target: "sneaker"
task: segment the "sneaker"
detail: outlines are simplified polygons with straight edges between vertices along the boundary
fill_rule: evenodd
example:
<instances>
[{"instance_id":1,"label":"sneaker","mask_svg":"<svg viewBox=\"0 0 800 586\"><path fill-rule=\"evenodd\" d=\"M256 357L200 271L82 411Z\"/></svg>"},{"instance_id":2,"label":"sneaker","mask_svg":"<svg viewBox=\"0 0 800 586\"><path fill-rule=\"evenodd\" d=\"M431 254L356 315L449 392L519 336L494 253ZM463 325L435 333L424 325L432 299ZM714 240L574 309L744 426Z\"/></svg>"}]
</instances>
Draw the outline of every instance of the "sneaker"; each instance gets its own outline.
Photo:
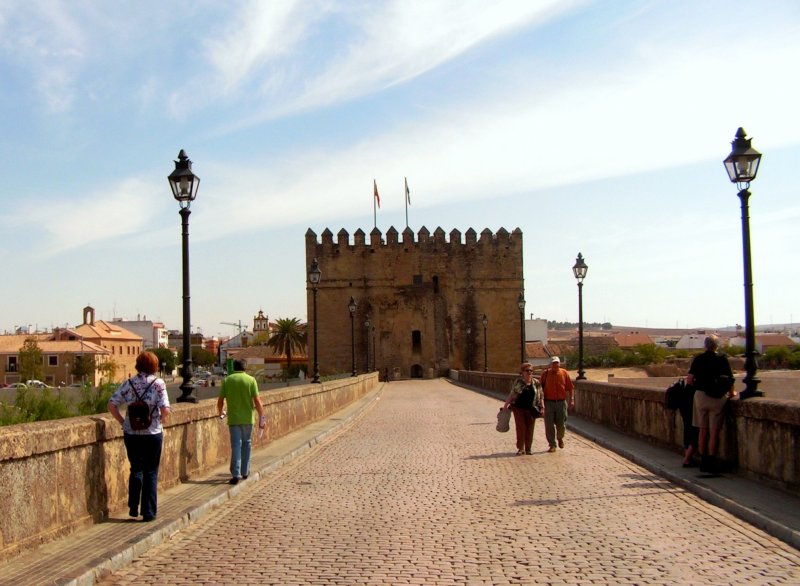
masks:
<instances>
[{"instance_id":1,"label":"sneaker","mask_svg":"<svg viewBox=\"0 0 800 586\"><path fill-rule=\"evenodd\" d=\"M532 451L526 451L525 454L528 455L532 455Z\"/></svg>"},{"instance_id":2,"label":"sneaker","mask_svg":"<svg viewBox=\"0 0 800 586\"><path fill-rule=\"evenodd\" d=\"M229 484L234 485L238 484L239 480L240 480L239 477L232 477L228 482Z\"/></svg>"},{"instance_id":3,"label":"sneaker","mask_svg":"<svg viewBox=\"0 0 800 586\"><path fill-rule=\"evenodd\" d=\"M522 450L517 450L516 455L523 455L524 453L524 451Z\"/></svg>"},{"instance_id":4,"label":"sneaker","mask_svg":"<svg viewBox=\"0 0 800 586\"><path fill-rule=\"evenodd\" d=\"M563 439L559 439L558 442L558 447L562 449L564 448L564 443Z\"/></svg>"},{"instance_id":5,"label":"sneaker","mask_svg":"<svg viewBox=\"0 0 800 586\"><path fill-rule=\"evenodd\" d=\"M247 479L249 475L246 474L242 476L242 480L246 480Z\"/></svg>"},{"instance_id":6,"label":"sneaker","mask_svg":"<svg viewBox=\"0 0 800 586\"><path fill-rule=\"evenodd\" d=\"M149 516L143 516L142 521L145 522L151 522L155 520L156 518L155 516L151 516L147 515Z\"/></svg>"},{"instance_id":7,"label":"sneaker","mask_svg":"<svg viewBox=\"0 0 800 586\"><path fill-rule=\"evenodd\" d=\"M553 453L557 451L555 446L551 446L548 451L549 453Z\"/></svg>"}]
</instances>

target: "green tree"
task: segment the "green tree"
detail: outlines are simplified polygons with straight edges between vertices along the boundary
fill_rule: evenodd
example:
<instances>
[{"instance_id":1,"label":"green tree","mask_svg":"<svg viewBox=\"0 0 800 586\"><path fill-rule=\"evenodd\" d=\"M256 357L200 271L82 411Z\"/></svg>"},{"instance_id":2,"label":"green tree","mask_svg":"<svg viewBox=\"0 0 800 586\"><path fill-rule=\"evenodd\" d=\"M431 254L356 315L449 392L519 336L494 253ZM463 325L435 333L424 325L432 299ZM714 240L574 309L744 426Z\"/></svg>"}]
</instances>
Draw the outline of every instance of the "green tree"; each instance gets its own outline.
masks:
<instances>
[{"instance_id":1,"label":"green tree","mask_svg":"<svg viewBox=\"0 0 800 586\"><path fill-rule=\"evenodd\" d=\"M666 350L652 343L650 344L642 344L634 346L633 351L637 356L641 365L659 364L663 363L666 357Z\"/></svg>"},{"instance_id":2,"label":"green tree","mask_svg":"<svg viewBox=\"0 0 800 586\"><path fill-rule=\"evenodd\" d=\"M203 348L192 348L192 357L193 363L197 365L206 367L213 366L216 362L216 356L211 352Z\"/></svg>"},{"instance_id":3,"label":"green tree","mask_svg":"<svg viewBox=\"0 0 800 586\"><path fill-rule=\"evenodd\" d=\"M84 381L94 385L96 366L95 356L91 355L78 355L75 358L71 374L83 382Z\"/></svg>"},{"instance_id":4,"label":"green tree","mask_svg":"<svg viewBox=\"0 0 800 586\"><path fill-rule=\"evenodd\" d=\"M28 336L19 351L20 372L20 376L23 381L32 379L39 380L43 380L43 355L36 338L33 336Z\"/></svg>"},{"instance_id":5,"label":"green tree","mask_svg":"<svg viewBox=\"0 0 800 586\"><path fill-rule=\"evenodd\" d=\"M269 340L269 336L268 332L262 331L257 334L253 340L252 345L257 346L264 346L268 345Z\"/></svg>"},{"instance_id":6,"label":"green tree","mask_svg":"<svg viewBox=\"0 0 800 586\"><path fill-rule=\"evenodd\" d=\"M158 357L160 368L165 372L173 372L177 362L177 357L175 353L168 348L158 347L150 350Z\"/></svg>"},{"instance_id":7,"label":"green tree","mask_svg":"<svg viewBox=\"0 0 800 586\"><path fill-rule=\"evenodd\" d=\"M306 324L300 322L299 318L278 318L275 323L277 327L268 342L268 346L271 347L275 355L285 354L287 357L287 370L291 371L292 363L292 353L295 351L305 351L307 341Z\"/></svg>"},{"instance_id":8,"label":"green tree","mask_svg":"<svg viewBox=\"0 0 800 586\"><path fill-rule=\"evenodd\" d=\"M115 380L117 371L119 366L113 359L109 358L100 364L96 366L96 370L101 373L101 380L105 378L104 382L108 383Z\"/></svg>"}]
</instances>

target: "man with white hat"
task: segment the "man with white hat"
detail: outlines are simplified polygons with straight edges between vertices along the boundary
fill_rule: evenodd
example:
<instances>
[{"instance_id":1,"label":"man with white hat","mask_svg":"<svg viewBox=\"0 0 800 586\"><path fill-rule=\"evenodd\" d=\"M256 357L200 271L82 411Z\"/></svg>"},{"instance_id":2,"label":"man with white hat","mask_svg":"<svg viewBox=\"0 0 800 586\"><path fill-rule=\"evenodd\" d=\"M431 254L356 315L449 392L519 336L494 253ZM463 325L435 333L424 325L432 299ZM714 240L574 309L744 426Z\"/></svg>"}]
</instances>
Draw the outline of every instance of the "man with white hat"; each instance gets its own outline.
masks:
<instances>
[{"instance_id":1,"label":"man with white hat","mask_svg":"<svg viewBox=\"0 0 800 586\"><path fill-rule=\"evenodd\" d=\"M545 410L544 419L545 432L551 454L556 451L556 441L559 448L564 448L565 423L567 419L568 407L574 407L574 388L568 372L560 367L560 360L558 356L552 356L550 367L543 372L540 380L543 390Z\"/></svg>"}]
</instances>

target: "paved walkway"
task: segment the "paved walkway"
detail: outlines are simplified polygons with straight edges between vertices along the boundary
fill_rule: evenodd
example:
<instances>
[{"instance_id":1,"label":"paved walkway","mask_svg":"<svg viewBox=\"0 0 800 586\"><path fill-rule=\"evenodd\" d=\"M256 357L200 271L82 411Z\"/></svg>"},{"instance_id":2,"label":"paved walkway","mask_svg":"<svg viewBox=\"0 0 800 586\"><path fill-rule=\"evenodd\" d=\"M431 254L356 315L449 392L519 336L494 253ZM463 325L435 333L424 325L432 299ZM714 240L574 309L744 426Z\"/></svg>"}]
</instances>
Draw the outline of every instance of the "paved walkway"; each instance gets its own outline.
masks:
<instances>
[{"instance_id":1,"label":"paved walkway","mask_svg":"<svg viewBox=\"0 0 800 586\"><path fill-rule=\"evenodd\" d=\"M568 433L565 450L547 454L542 427L537 425L533 456L514 456L513 435L493 431L498 401L443 380L394 382L327 421L277 441L256 455L253 469L261 471L236 487L228 487L226 467L160 496L159 519L154 525L126 521L123 510L110 521L2 565L0 584L91 583L96 572L103 574L100 584L690 584L800 584L800 552L786 542L798 544L800 501L733 477L709 479L680 468L680 455L658 450L572 419L573 427L636 458L639 465L575 433ZM742 514L786 540L782 541L725 510ZM687 488L713 499L724 508L702 500ZM671 481L650 471L664 472Z\"/></svg>"}]
</instances>

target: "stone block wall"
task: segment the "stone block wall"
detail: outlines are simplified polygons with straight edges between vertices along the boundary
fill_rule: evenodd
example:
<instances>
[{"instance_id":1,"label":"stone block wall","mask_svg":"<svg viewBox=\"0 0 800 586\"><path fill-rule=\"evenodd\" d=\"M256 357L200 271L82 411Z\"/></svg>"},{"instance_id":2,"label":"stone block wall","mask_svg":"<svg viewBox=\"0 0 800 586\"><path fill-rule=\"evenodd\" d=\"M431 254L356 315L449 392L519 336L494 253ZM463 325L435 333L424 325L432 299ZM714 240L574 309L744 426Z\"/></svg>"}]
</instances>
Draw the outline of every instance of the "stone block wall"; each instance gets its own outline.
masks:
<instances>
[{"instance_id":1,"label":"stone block wall","mask_svg":"<svg viewBox=\"0 0 800 586\"><path fill-rule=\"evenodd\" d=\"M68 533L77 528L103 519L112 511L126 507L128 467L121 426L108 414L0 427L0 560ZM193 404L184 403L173 405L171 418L165 428L163 452L159 475L159 490L165 490L229 460L230 451L227 425L216 416L216 399L209 399ZM338 411L367 393L378 384L377 374L260 392L268 419L267 429L261 441L254 437L254 449Z\"/></svg>"},{"instance_id":2,"label":"stone block wall","mask_svg":"<svg viewBox=\"0 0 800 586\"><path fill-rule=\"evenodd\" d=\"M800 494L800 402L763 398L753 398L745 401L731 401L727 408L725 422L721 433L720 458L735 466L739 473L794 494ZM665 389L589 381L577 381L575 385L576 400L575 415L619 431L682 453L683 426L680 415L664 407ZM515 375L496 373L450 372L450 378L486 391L499 399L505 399Z\"/></svg>"},{"instance_id":3,"label":"stone block wall","mask_svg":"<svg viewBox=\"0 0 800 586\"><path fill-rule=\"evenodd\" d=\"M322 274L317 293L318 362L322 373L347 372L351 369L354 339L357 371L388 369L394 378L428 378L446 374L450 368L483 369L485 361L493 371L510 371L517 368L520 344L520 312L516 303L523 288L522 232L518 228L510 233L502 228L493 233L487 229L478 234L471 228L463 235L457 230L450 231L449 241L441 227L431 233L424 227L415 235L408 227L401 235L392 227L384 234L376 228L368 236L360 229L355 232L352 245L348 232L340 230L335 240L332 232L326 228L319 239L311 229L306 232L306 266L316 257ZM313 291L308 289L309 349L313 348ZM347 306L351 296L358 304L351 332L351 319ZM488 319L485 335L482 320L484 313Z\"/></svg>"}]
</instances>

